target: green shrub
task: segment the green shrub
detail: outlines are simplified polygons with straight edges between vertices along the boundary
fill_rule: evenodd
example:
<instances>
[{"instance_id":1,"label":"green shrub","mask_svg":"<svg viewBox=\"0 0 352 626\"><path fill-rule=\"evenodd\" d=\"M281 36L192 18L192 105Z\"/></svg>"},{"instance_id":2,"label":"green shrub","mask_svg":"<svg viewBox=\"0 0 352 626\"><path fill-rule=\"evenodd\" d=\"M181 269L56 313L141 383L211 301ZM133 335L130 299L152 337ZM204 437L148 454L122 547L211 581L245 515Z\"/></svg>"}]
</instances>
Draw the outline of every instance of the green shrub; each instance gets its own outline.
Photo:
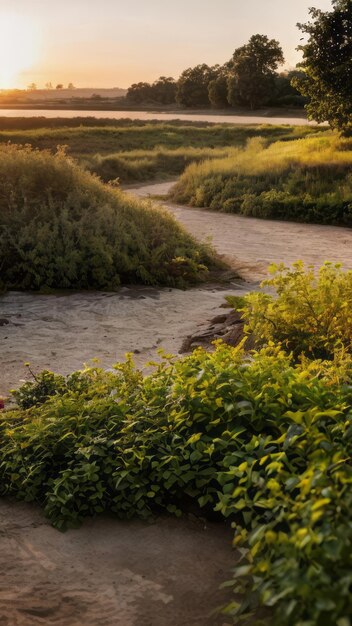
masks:
<instances>
[{"instance_id":1,"label":"green shrub","mask_svg":"<svg viewBox=\"0 0 352 626\"><path fill-rule=\"evenodd\" d=\"M352 225L352 179L351 175L352 155L352 141L340 138L330 132L319 136L285 142L278 141L269 145L258 137L250 141L245 150L236 149L225 159L210 160L200 163L193 163L187 168L173 189L172 196L177 202L255 217L327 224Z\"/></svg>"},{"instance_id":2,"label":"green shrub","mask_svg":"<svg viewBox=\"0 0 352 626\"><path fill-rule=\"evenodd\" d=\"M245 322L245 331L255 337L258 345L271 343L280 344L297 358L301 353L310 358L332 359L339 350L352 352L352 271L344 271L339 264L326 263L317 273L312 266L307 268L299 260L290 269L282 265L272 265L269 269L272 277L262 282L263 291L250 293L241 298L229 297L228 301L237 309L241 311Z\"/></svg>"},{"instance_id":3,"label":"green shrub","mask_svg":"<svg viewBox=\"0 0 352 626\"><path fill-rule=\"evenodd\" d=\"M213 354L198 349L188 358L165 360L144 378L129 360L109 373L93 367L65 380L57 379L57 389L51 388L51 396L40 404L29 400L33 407L3 413L0 419L0 493L43 504L48 517L57 528L76 526L84 517L108 510L122 518L137 515L143 518L162 510L180 515L185 496L194 500L205 512L213 510L234 523L235 545L243 547L243 559L229 584L246 595L240 606L234 602L226 609L231 616L245 614L259 605L271 608L270 624L285 626L328 626L345 625L352 612L352 524L350 520L352 468L350 463L352 430L351 357L345 356L343 361L306 361L295 364L289 355L273 346L247 357L242 350L219 344Z\"/></svg>"},{"instance_id":4,"label":"green shrub","mask_svg":"<svg viewBox=\"0 0 352 626\"><path fill-rule=\"evenodd\" d=\"M8 288L19 289L72 288L116 289L120 283L143 283L182 286L199 279L212 261L210 252L195 242L166 211L129 197L117 189L103 185L97 178L82 170L61 152L54 155L33 150L29 147L19 148L9 145L0 148L0 253L1 283Z\"/></svg>"}]
</instances>

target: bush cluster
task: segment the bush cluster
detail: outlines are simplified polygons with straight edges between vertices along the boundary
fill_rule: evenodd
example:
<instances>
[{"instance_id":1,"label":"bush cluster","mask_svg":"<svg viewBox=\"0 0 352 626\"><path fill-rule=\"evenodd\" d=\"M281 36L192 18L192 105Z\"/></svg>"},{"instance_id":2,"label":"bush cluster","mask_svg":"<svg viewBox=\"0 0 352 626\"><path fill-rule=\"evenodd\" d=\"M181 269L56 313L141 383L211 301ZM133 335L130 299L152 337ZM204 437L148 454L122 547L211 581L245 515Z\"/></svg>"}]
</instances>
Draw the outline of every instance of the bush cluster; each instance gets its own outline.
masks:
<instances>
[{"instance_id":1,"label":"bush cluster","mask_svg":"<svg viewBox=\"0 0 352 626\"><path fill-rule=\"evenodd\" d=\"M238 592L245 594L242 604L234 602L226 609L229 615L246 615L260 605L272 609L271 624L297 626L301 624L332 626L347 624L352 611L352 525L350 520L352 468L350 463L352 439L352 360L347 356L341 361L304 361L297 363L279 347L270 346L247 357L243 351L219 344L212 354L199 349L188 357L163 361L145 378L129 359L110 373L93 367L65 378L43 373L34 384L23 389L17 399L24 408L3 413L0 423L0 493L42 504L51 522L59 529L78 525L84 517L110 510L123 519L137 515L143 518L162 511L180 515L186 499L190 498L207 513L214 510L222 517L233 521L235 543L244 555L229 583Z\"/></svg>"},{"instance_id":2,"label":"bush cluster","mask_svg":"<svg viewBox=\"0 0 352 626\"><path fill-rule=\"evenodd\" d=\"M257 347L273 342L281 345L296 358L303 354L312 359L332 359L337 352L352 352L352 272L343 270L340 264L325 263L317 273L312 266L307 267L300 261L293 264L292 268L274 264L269 267L271 278L264 280L261 285L261 291L253 292L241 297L228 296L227 301L241 312L245 323L245 332L255 337Z\"/></svg>"},{"instance_id":3,"label":"bush cluster","mask_svg":"<svg viewBox=\"0 0 352 626\"><path fill-rule=\"evenodd\" d=\"M141 283L183 286L200 278L212 261L210 252L195 242L166 211L129 197L117 189L105 185L89 173L82 170L59 150L57 154L10 145L0 148L0 261L2 286L14 289L88 288L113 290L123 283Z\"/></svg>"},{"instance_id":4,"label":"bush cluster","mask_svg":"<svg viewBox=\"0 0 352 626\"><path fill-rule=\"evenodd\" d=\"M172 194L174 200L194 206L255 217L273 219L352 226L352 180L351 175L352 153L352 142L329 133L319 136L287 142L277 142L268 146L265 140L258 137L248 142L247 149L234 151L226 158L190 165L183 174L174 188Z\"/></svg>"}]
</instances>

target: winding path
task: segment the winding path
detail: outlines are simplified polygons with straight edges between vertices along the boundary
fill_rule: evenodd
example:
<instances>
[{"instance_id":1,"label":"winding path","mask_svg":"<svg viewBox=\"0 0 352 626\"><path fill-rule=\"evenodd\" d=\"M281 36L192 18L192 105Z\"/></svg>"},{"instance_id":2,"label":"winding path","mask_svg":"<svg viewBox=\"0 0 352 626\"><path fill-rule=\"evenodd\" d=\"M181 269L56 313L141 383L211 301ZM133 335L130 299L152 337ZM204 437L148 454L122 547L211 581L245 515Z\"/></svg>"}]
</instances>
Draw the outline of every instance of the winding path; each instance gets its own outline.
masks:
<instances>
[{"instance_id":1,"label":"winding path","mask_svg":"<svg viewBox=\"0 0 352 626\"><path fill-rule=\"evenodd\" d=\"M260 280L265 276L268 265L273 262L290 264L299 259L318 268L326 261L339 262L347 269L352 269L352 229L340 227L257 219L176 205L166 201L162 203L190 233L200 240L210 239L217 252L227 258L243 278L252 281ZM129 192L142 197L167 195L173 183L162 183L143 186L129 190Z\"/></svg>"}]
</instances>

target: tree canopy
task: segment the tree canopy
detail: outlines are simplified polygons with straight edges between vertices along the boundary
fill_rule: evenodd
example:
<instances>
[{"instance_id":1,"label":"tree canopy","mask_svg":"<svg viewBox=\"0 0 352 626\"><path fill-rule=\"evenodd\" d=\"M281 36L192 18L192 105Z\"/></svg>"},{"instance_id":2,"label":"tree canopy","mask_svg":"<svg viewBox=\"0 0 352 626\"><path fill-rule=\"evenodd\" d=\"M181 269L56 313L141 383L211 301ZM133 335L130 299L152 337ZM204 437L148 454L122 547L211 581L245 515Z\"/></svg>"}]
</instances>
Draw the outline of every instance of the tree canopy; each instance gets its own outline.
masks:
<instances>
[{"instance_id":1,"label":"tree canopy","mask_svg":"<svg viewBox=\"0 0 352 626\"><path fill-rule=\"evenodd\" d=\"M305 24L297 24L301 31L308 36L307 43L298 47L303 53L303 61L300 65L304 73L301 77L294 79L293 84L303 95L308 97L310 101L307 107L308 114L313 119L319 122L329 122L330 126L337 129L346 134L352 134L352 0L334 0L333 5L333 10L324 12L315 8L310 9L311 21Z\"/></svg>"},{"instance_id":2,"label":"tree canopy","mask_svg":"<svg viewBox=\"0 0 352 626\"><path fill-rule=\"evenodd\" d=\"M266 36L257 34L252 36L247 44L235 50L232 59L232 66L229 79L228 99L231 104L249 106L252 110L260 106L266 104L272 95L275 87L274 83L275 75L278 66L284 62L283 52L279 42L274 39L270 39Z\"/></svg>"}]
</instances>

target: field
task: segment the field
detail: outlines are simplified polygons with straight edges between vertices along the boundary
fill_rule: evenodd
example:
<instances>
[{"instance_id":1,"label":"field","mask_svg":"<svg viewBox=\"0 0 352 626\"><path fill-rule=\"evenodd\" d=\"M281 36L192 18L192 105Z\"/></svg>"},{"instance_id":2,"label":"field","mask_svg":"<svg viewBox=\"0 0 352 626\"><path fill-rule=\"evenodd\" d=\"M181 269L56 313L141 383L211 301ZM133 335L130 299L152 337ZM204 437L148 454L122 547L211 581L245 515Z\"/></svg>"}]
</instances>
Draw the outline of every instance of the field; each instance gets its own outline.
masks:
<instances>
[{"instance_id":1,"label":"field","mask_svg":"<svg viewBox=\"0 0 352 626\"><path fill-rule=\"evenodd\" d=\"M56 151L58 146L65 146L67 154L73 157L86 168L102 177L104 181L119 179L122 184L154 179L158 180L178 176L190 162L227 156L233 148L245 146L248 140L258 135L258 127L254 125L248 126L239 126L198 123L187 124L180 122L167 124L160 122L149 123L133 122L127 119L119 121L78 118L70 120L45 120L20 118L14 122L10 119L0 118L0 144L9 142L22 145L29 144L35 148ZM327 130L308 127L297 127L264 125L260 127L260 135L270 143L279 140L286 141L296 138L303 138Z\"/></svg>"}]
</instances>

